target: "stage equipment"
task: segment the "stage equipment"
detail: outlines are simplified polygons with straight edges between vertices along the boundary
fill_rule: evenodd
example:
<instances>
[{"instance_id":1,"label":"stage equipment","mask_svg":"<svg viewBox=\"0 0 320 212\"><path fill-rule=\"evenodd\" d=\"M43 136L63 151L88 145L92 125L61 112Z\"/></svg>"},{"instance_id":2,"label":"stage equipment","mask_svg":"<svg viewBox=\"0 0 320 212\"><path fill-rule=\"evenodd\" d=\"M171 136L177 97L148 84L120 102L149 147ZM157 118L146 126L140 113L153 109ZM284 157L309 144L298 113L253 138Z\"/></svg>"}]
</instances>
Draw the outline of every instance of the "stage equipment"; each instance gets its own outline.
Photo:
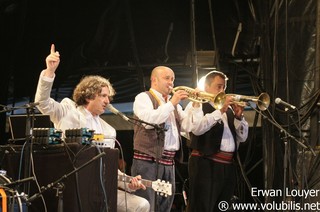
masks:
<instances>
[{"instance_id":1,"label":"stage equipment","mask_svg":"<svg viewBox=\"0 0 320 212\"><path fill-rule=\"evenodd\" d=\"M50 183L46 186L41 187L40 191L29 198L27 199L27 203L31 205L33 201L42 196L43 193L48 190L53 189L57 189L57 196L59 197L58 204L58 212L62 212L63 210L63 194L64 184L62 181L66 180L67 178L80 170L96 160L100 158L106 154L105 152L101 152L101 153L97 155L90 160L79 167L74 169L74 170L64 175L57 180L51 183Z\"/></svg>"},{"instance_id":2,"label":"stage equipment","mask_svg":"<svg viewBox=\"0 0 320 212\"><path fill-rule=\"evenodd\" d=\"M61 143L62 132L61 130L57 130L54 128L34 128L33 131L33 135L34 137L33 142L40 144L57 144Z\"/></svg>"},{"instance_id":3,"label":"stage equipment","mask_svg":"<svg viewBox=\"0 0 320 212\"><path fill-rule=\"evenodd\" d=\"M65 130L65 139L66 143L70 143L87 144L91 144L91 140L92 140L94 134L94 130L91 130L87 128L76 128L72 129L69 129Z\"/></svg>"},{"instance_id":4,"label":"stage equipment","mask_svg":"<svg viewBox=\"0 0 320 212\"><path fill-rule=\"evenodd\" d=\"M247 96L236 94L226 94L223 92L221 92L215 95L206 92L200 91L196 91L195 89L185 86L179 86L174 88L173 88L172 92L174 93L179 90L183 90L187 92L189 96L188 97L189 100L194 102L201 103L206 103L210 101L213 102L215 110L216 109L220 109L223 107L225 100L227 96L232 96L234 100L234 104L236 104L242 106L246 106L249 101L256 103L257 107L262 111L266 110L269 106L270 102L270 98L268 94L266 93L262 93L258 96Z\"/></svg>"},{"instance_id":5,"label":"stage equipment","mask_svg":"<svg viewBox=\"0 0 320 212\"><path fill-rule=\"evenodd\" d=\"M100 148L109 148L113 149L115 146L115 138L113 138L109 136L109 137L105 135L101 134L94 134L91 143L92 141L92 144Z\"/></svg>"},{"instance_id":6,"label":"stage equipment","mask_svg":"<svg viewBox=\"0 0 320 212\"><path fill-rule=\"evenodd\" d=\"M58 179L62 176L65 176L77 167L80 167L102 152L106 153L98 160L96 160L75 174L71 175L64 180L63 201L63 207L64 211L100 211L105 205L105 199L109 207L109 212L117 212L117 182L119 149L104 148L100 151L94 145L85 145L77 143L69 143L67 144L45 145L33 145L33 152L34 170L38 183L41 187L50 184ZM22 203L32 202L32 205L26 204L28 211L44 211L44 203L49 210L47 211L57 211L61 204L59 193L61 189L57 187L50 189L43 193L44 202L40 198L36 198L39 190L34 181L30 185L30 193L26 199L20 196ZM15 180L20 178L19 170L21 154L23 150L23 145L4 145L0 147L1 168L5 170L8 176ZM20 181L12 181L10 184L4 179L3 185L7 187L14 188L11 184ZM26 192L22 187L20 191ZM104 174L102 179L100 173ZM106 193L107 199L103 194ZM0 185L2 184L0 176ZM24 155L23 159L28 156Z\"/></svg>"},{"instance_id":7,"label":"stage equipment","mask_svg":"<svg viewBox=\"0 0 320 212\"><path fill-rule=\"evenodd\" d=\"M11 137L9 141L9 143L14 143L16 144L20 140L19 144L23 144L25 142L26 138L26 125L28 120L28 116L26 115L9 115L8 118L9 129ZM51 123L49 115L38 114L34 114L33 116L32 123L32 127L35 128L52 128L53 126L52 121Z\"/></svg>"},{"instance_id":8,"label":"stage equipment","mask_svg":"<svg viewBox=\"0 0 320 212\"><path fill-rule=\"evenodd\" d=\"M276 98L275 101L276 104L281 104L292 109L296 109L296 107L295 106L288 103L284 101L279 98Z\"/></svg>"},{"instance_id":9,"label":"stage equipment","mask_svg":"<svg viewBox=\"0 0 320 212\"><path fill-rule=\"evenodd\" d=\"M30 180L29 178L25 180L19 180L21 181L12 182L12 179L8 176L7 175L5 170L0 170L0 184L2 205L0 209L0 211L16 211L18 210L22 212L27 211L27 207L25 203L24 203L22 199L24 198L24 193L19 193L17 189L15 188L11 188L11 187Z\"/></svg>"}]
</instances>

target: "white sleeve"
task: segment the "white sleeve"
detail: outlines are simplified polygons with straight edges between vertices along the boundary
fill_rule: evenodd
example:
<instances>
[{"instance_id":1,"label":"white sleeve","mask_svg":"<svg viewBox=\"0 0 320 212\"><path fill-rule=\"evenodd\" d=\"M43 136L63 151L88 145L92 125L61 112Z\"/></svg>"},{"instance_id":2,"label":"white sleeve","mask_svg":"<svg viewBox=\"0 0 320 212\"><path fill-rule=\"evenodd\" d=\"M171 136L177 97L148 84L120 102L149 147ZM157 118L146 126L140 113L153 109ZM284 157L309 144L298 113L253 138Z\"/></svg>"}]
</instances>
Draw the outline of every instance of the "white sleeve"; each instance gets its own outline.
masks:
<instances>
[{"instance_id":1,"label":"white sleeve","mask_svg":"<svg viewBox=\"0 0 320 212\"><path fill-rule=\"evenodd\" d=\"M213 126L222 121L222 115L220 111L221 110L216 110L211 113L207 113L206 115L202 115L202 117L198 119L197 120L197 124L195 124L195 128L193 129L192 133L198 136L203 134L212 128ZM201 107L202 109L202 104Z\"/></svg>"},{"instance_id":2,"label":"white sleeve","mask_svg":"<svg viewBox=\"0 0 320 212\"><path fill-rule=\"evenodd\" d=\"M165 122L168 118L170 114L174 109L174 107L170 101L166 103L161 105L156 109L153 108L153 105L151 100L147 93L141 93L137 95L133 104L133 111L136 116L140 119L146 122L154 124L161 124ZM146 125L145 128L149 129L153 127Z\"/></svg>"}]
</instances>

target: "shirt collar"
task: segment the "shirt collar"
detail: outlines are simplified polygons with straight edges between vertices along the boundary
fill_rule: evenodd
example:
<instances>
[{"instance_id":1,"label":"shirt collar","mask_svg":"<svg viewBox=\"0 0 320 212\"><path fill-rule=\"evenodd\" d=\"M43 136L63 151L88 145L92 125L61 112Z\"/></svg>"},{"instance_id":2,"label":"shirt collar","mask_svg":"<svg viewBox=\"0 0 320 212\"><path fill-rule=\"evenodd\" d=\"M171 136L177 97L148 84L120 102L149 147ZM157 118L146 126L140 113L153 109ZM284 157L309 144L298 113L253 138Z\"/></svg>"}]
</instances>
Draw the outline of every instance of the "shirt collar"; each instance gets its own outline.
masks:
<instances>
[{"instance_id":1,"label":"shirt collar","mask_svg":"<svg viewBox=\"0 0 320 212\"><path fill-rule=\"evenodd\" d=\"M98 116L93 116L91 112L86 109L85 107L81 106L80 105L81 111L82 109L84 116L85 114L86 119L92 119L90 118L96 119L100 117Z\"/></svg>"},{"instance_id":2,"label":"shirt collar","mask_svg":"<svg viewBox=\"0 0 320 212\"><path fill-rule=\"evenodd\" d=\"M154 89L150 88L150 91L151 89L153 93L160 99L162 100L160 101L167 102L161 93ZM168 95L167 98L168 101L171 97L171 95Z\"/></svg>"}]
</instances>

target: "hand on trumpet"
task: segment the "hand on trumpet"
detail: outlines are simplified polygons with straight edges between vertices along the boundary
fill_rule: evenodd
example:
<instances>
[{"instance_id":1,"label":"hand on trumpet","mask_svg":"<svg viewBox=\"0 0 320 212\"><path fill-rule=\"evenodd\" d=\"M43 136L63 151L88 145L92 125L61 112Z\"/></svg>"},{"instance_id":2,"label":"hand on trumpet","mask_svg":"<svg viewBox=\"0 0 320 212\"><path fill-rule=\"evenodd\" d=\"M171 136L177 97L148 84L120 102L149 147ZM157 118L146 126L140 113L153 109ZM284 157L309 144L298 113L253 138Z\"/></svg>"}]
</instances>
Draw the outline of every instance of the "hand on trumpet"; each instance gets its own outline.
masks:
<instances>
[{"instance_id":1,"label":"hand on trumpet","mask_svg":"<svg viewBox=\"0 0 320 212\"><path fill-rule=\"evenodd\" d=\"M199 96L199 93L202 91L198 88L195 88L192 94L195 96ZM198 102L193 102L192 105L195 109L196 108L200 107L200 103Z\"/></svg>"},{"instance_id":2,"label":"hand on trumpet","mask_svg":"<svg viewBox=\"0 0 320 212\"><path fill-rule=\"evenodd\" d=\"M240 119L241 119L242 115L243 115L244 107L243 105L239 104L232 104L232 107L234 111L235 118Z\"/></svg>"},{"instance_id":3,"label":"hand on trumpet","mask_svg":"<svg viewBox=\"0 0 320 212\"><path fill-rule=\"evenodd\" d=\"M230 104L231 106L232 107L236 118L240 119L242 115L244 110L244 106L243 104L239 104L239 103L235 101L233 96L229 96L227 95L225 99L224 103L221 109L220 108L221 113L222 113L226 112Z\"/></svg>"},{"instance_id":4,"label":"hand on trumpet","mask_svg":"<svg viewBox=\"0 0 320 212\"><path fill-rule=\"evenodd\" d=\"M173 105L176 106L178 104L179 104L180 101L188 98L188 93L186 91L182 90L177 90L177 91L173 93L173 95L170 100Z\"/></svg>"},{"instance_id":5,"label":"hand on trumpet","mask_svg":"<svg viewBox=\"0 0 320 212\"><path fill-rule=\"evenodd\" d=\"M225 99L224 103L223 101L223 105L220 110L220 111L222 114L226 112L228 109L229 105L232 105L234 100L233 101L233 97L231 96L226 96Z\"/></svg>"},{"instance_id":6,"label":"hand on trumpet","mask_svg":"<svg viewBox=\"0 0 320 212\"><path fill-rule=\"evenodd\" d=\"M176 94L178 91L179 93L177 96L177 97L176 101L172 102L173 105L178 101L177 105L178 104L180 100L187 99L187 98L191 100L193 102L192 106L195 107L200 107L200 100L197 101L197 100L199 96L201 91L197 88L193 89L185 86L177 86L179 87L171 88L173 95L172 99ZM187 96L184 95L187 94Z\"/></svg>"}]
</instances>

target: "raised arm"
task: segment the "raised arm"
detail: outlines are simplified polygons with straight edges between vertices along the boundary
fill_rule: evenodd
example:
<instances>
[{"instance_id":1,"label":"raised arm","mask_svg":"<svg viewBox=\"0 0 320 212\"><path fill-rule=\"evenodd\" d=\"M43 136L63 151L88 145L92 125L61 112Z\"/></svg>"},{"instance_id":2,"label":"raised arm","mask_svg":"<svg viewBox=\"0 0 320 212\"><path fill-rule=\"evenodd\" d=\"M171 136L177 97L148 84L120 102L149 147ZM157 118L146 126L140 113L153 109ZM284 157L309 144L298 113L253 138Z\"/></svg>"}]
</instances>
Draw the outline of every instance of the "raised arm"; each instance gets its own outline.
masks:
<instances>
[{"instance_id":1,"label":"raised arm","mask_svg":"<svg viewBox=\"0 0 320 212\"><path fill-rule=\"evenodd\" d=\"M55 45L53 44L52 43L50 53L47 57L46 60L46 64L47 68L44 71L44 76L53 78L56 70L59 65L60 61L60 55L58 51L55 51Z\"/></svg>"}]
</instances>

